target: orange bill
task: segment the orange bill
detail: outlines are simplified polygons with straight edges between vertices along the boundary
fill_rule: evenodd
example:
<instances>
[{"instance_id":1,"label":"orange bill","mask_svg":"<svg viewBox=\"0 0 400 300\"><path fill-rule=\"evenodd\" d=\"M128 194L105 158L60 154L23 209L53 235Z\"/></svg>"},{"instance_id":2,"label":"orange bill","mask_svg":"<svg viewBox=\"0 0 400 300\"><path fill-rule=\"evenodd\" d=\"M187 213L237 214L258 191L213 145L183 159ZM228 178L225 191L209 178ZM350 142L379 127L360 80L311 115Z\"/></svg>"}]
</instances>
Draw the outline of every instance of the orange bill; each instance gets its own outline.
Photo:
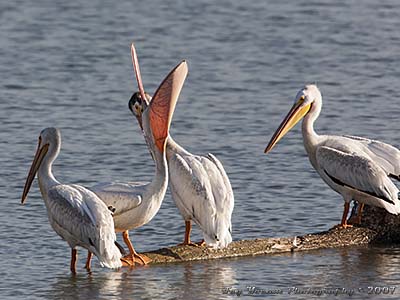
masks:
<instances>
[{"instance_id":1,"label":"orange bill","mask_svg":"<svg viewBox=\"0 0 400 300\"><path fill-rule=\"evenodd\" d=\"M175 107L177 101L185 80L188 73L188 67L186 61L184 60L176 66L166 77L160 85L155 93L149 106L150 110L149 113L150 125L156 145L161 152L163 152L166 138L168 137L170 125Z\"/></svg>"},{"instance_id":2,"label":"orange bill","mask_svg":"<svg viewBox=\"0 0 400 300\"><path fill-rule=\"evenodd\" d=\"M264 152L268 153L287 132L291 129L307 114L311 107L312 103L302 106L304 101L305 100L301 99L295 103L289 112L276 131L272 137Z\"/></svg>"},{"instance_id":3,"label":"orange bill","mask_svg":"<svg viewBox=\"0 0 400 300\"><path fill-rule=\"evenodd\" d=\"M24 188L22 196L21 202L23 205L25 201L30 188L37 172L48 150L49 145L47 144L42 147L41 144L41 140L39 137L39 141L36 153L29 171L27 179Z\"/></svg>"}]
</instances>

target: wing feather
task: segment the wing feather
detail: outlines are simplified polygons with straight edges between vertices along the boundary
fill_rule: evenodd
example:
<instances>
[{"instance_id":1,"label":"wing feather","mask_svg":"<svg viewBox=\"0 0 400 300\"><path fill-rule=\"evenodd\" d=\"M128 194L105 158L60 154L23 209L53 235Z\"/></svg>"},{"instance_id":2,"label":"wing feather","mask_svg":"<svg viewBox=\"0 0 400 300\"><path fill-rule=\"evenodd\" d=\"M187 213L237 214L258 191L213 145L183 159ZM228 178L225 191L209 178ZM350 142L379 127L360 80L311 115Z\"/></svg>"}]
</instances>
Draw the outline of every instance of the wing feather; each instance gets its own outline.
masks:
<instances>
[{"instance_id":1,"label":"wing feather","mask_svg":"<svg viewBox=\"0 0 400 300\"><path fill-rule=\"evenodd\" d=\"M233 194L230 184L226 185L223 177L218 167L213 161L211 157L206 157L191 155L181 155L176 153L169 162L171 176L170 183L174 199L178 207L182 211L184 216L189 216L199 225L203 232L207 244L224 247L232 241L231 234L231 216L233 208Z\"/></svg>"},{"instance_id":2,"label":"wing feather","mask_svg":"<svg viewBox=\"0 0 400 300\"><path fill-rule=\"evenodd\" d=\"M366 151L373 161L375 161L388 175L391 174L391 175L400 176L400 150L390 144L384 143L380 141L354 136L346 136L348 138L357 141L363 145L369 151Z\"/></svg>"},{"instance_id":3,"label":"wing feather","mask_svg":"<svg viewBox=\"0 0 400 300\"><path fill-rule=\"evenodd\" d=\"M194 221L200 225L205 222L200 219L202 215L214 216L216 212L215 202L210 197L212 194L209 182L205 181L206 175L199 162L189 157L184 158L177 153L170 162L174 165L172 169L174 173L170 175L175 179L171 178L170 183L181 199L185 201L180 201L186 213L192 217Z\"/></svg>"},{"instance_id":4,"label":"wing feather","mask_svg":"<svg viewBox=\"0 0 400 300\"><path fill-rule=\"evenodd\" d=\"M48 189L48 196L51 201L48 201L48 206L50 223L58 234L69 243L71 247L75 247L76 245L83 246L98 257L102 266L113 268L121 267L120 259L121 255L118 249L114 244L116 237L114 230L114 223L110 212L105 204L91 191L79 185L58 185Z\"/></svg>"},{"instance_id":5,"label":"wing feather","mask_svg":"<svg viewBox=\"0 0 400 300\"><path fill-rule=\"evenodd\" d=\"M91 225L96 225L96 220L95 216L90 209L79 191L79 190L67 185L58 185L54 187L49 189L48 194L50 198L55 201L50 202L54 205L54 210L61 210L71 216L84 219L90 221ZM57 214L53 214L58 218L66 220L61 213ZM67 223L70 224L70 222Z\"/></svg>"},{"instance_id":6,"label":"wing feather","mask_svg":"<svg viewBox=\"0 0 400 300\"><path fill-rule=\"evenodd\" d=\"M94 186L90 188L108 207L112 208L114 215L116 216L124 213L139 206L142 202L142 195L148 183L141 182L139 183L136 182L132 183L112 182L110 183L101 183Z\"/></svg>"},{"instance_id":7,"label":"wing feather","mask_svg":"<svg viewBox=\"0 0 400 300\"><path fill-rule=\"evenodd\" d=\"M231 184L228 177L226 172L222 164L213 154L209 153L208 152L207 156L209 160L213 163L219 172L220 177L222 180L224 184L223 185L225 188L225 194L224 192L225 197L223 197L221 203L224 211L227 211L231 216L234 206L234 196Z\"/></svg>"},{"instance_id":8,"label":"wing feather","mask_svg":"<svg viewBox=\"0 0 400 300\"><path fill-rule=\"evenodd\" d=\"M366 192L375 195L379 198L387 199L393 203L393 204L398 201L398 189L388 177L382 168L373 161L367 157L358 155L354 153L350 154L326 146L322 146L317 148L316 156L319 166L330 176L348 186L363 192Z\"/></svg>"}]
</instances>

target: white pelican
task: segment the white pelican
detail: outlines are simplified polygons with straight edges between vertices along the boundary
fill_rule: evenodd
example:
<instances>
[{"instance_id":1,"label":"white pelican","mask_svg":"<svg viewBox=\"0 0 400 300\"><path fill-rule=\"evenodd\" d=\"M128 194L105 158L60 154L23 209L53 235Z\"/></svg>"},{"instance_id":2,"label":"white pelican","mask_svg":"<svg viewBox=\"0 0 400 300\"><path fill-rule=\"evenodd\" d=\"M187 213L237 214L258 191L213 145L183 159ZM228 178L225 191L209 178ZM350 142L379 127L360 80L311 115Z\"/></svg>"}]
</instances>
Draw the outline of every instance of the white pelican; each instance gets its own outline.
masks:
<instances>
[{"instance_id":1,"label":"white pelican","mask_svg":"<svg viewBox=\"0 0 400 300\"><path fill-rule=\"evenodd\" d=\"M400 171L400 151L393 146L377 141L359 137L351 136L318 135L314 130L314 123L320 113L322 105L322 96L316 85L307 85L298 92L293 106L271 139L265 150L267 154L279 140L303 117L302 130L304 145L312 165L324 181L334 190L343 196L345 202L343 215L340 226L347 227L347 218L350 202L354 200L360 202L358 214L358 222L360 222L363 204L367 204L384 208L390 213L397 215L400 211L399 191L389 177L399 179Z\"/></svg>"},{"instance_id":2,"label":"white pelican","mask_svg":"<svg viewBox=\"0 0 400 300\"><path fill-rule=\"evenodd\" d=\"M118 268L122 265L120 260L121 254L115 243L116 237L114 230L114 224L111 211L107 207L94 193L79 185L65 185L56 180L52 173L52 164L60 152L61 138L59 130L55 128L46 128L40 133L38 147L25 184L21 202L23 205L36 174L38 174L39 187L47 209L49 221L54 231L68 243L72 250L72 254L70 268L72 273L76 273L77 245L86 248L89 252L86 268L90 269L90 259L93 253L97 256L100 262L101 266L111 268Z\"/></svg>"},{"instance_id":3,"label":"white pelican","mask_svg":"<svg viewBox=\"0 0 400 300\"><path fill-rule=\"evenodd\" d=\"M207 245L217 248L221 248L225 247L232 241L231 232L231 217L234 205L234 197L231 185L228 177L221 163L214 155L201 156L191 154L169 137L166 148L170 182L169 184L173 198L185 222L186 227L183 245L197 245L190 242L191 224L192 219L201 229ZM152 105L153 101L149 95L145 93L140 75L139 67L135 49L132 47L132 56L134 63L134 67L139 88L139 92L134 93L129 102L129 107L141 126L142 120L142 116L148 109Z\"/></svg>"},{"instance_id":4,"label":"white pelican","mask_svg":"<svg viewBox=\"0 0 400 300\"><path fill-rule=\"evenodd\" d=\"M128 231L148 223L155 216L159 209L165 195L168 184L168 169L165 152L165 145L168 138L170 125L177 100L188 72L187 63L184 60L171 71L158 88L155 94L154 99L149 109L143 115L143 131L152 156L155 160L156 168L155 175L151 183L137 183L131 182L125 183L115 182L99 184L91 188L107 205L113 207L114 216L115 230L122 233L125 242L129 248L130 254L125 259L130 260L132 265L136 263L146 264L151 261L148 257L139 254L135 251L129 238Z\"/></svg>"}]
</instances>

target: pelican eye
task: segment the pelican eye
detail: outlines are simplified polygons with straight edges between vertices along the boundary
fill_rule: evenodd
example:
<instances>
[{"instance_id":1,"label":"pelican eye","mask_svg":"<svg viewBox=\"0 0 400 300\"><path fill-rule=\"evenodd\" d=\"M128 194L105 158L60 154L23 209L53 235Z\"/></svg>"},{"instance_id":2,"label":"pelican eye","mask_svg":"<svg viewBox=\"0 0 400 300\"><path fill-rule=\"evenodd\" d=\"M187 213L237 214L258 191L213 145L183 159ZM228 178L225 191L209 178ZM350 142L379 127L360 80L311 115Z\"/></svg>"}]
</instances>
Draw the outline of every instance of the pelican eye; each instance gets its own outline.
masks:
<instances>
[{"instance_id":1,"label":"pelican eye","mask_svg":"<svg viewBox=\"0 0 400 300\"><path fill-rule=\"evenodd\" d=\"M303 104L303 103L305 100L305 96L303 95L300 97L299 98L297 102L298 105Z\"/></svg>"},{"instance_id":2,"label":"pelican eye","mask_svg":"<svg viewBox=\"0 0 400 300\"><path fill-rule=\"evenodd\" d=\"M137 113L141 112L141 108L139 104L136 102L134 106Z\"/></svg>"}]
</instances>

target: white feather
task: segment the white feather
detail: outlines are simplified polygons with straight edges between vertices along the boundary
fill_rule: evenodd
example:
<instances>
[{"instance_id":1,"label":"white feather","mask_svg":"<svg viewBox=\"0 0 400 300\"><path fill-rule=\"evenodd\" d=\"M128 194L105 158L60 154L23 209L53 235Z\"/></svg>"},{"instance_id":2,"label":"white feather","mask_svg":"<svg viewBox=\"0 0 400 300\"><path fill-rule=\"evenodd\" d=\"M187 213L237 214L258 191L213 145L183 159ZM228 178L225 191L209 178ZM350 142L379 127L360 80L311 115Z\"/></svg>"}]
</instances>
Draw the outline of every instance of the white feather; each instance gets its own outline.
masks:
<instances>
[{"instance_id":1,"label":"white feather","mask_svg":"<svg viewBox=\"0 0 400 300\"><path fill-rule=\"evenodd\" d=\"M351 153L347 153L325 146L321 146L317 148L316 155L320 175L328 182L330 186L336 190L348 194L348 200L354 199L362 203L371 204L382 207L394 214L400 213L400 203L398 199L399 190L388 177L380 166L368 157L355 152ZM345 186L341 187L340 181ZM335 182L335 179L340 182Z\"/></svg>"},{"instance_id":2,"label":"white feather","mask_svg":"<svg viewBox=\"0 0 400 300\"><path fill-rule=\"evenodd\" d=\"M114 225L111 213L106 206L95 194L81 186L77 185L60 185L51 186L47 193L47 204L49 219L53 228L62 238L68 242L71 247L81 246L87 249L98 257L102 267L115 268L121 267L121 254L119 250L115 245L116 237L114 230Z\"/></svg>"},{"instance_id":3,"label":"white feather","mask_svg":"<svg viewBox=\"0 0 400 300\"><path fill-rule=\"evenodd\" d=\"M221 248L226 247L232 240L231 231L231 216L233 211L234 201L233 192L227 175L221 164L214 156L210 154L206 157L191 154L178 145L170 138L167 145L167 154L170 176L170 186L173 198L181 214L186 221L193 220L202 230L205 241L209 246Z\"/></svg>"}]
</instances>

